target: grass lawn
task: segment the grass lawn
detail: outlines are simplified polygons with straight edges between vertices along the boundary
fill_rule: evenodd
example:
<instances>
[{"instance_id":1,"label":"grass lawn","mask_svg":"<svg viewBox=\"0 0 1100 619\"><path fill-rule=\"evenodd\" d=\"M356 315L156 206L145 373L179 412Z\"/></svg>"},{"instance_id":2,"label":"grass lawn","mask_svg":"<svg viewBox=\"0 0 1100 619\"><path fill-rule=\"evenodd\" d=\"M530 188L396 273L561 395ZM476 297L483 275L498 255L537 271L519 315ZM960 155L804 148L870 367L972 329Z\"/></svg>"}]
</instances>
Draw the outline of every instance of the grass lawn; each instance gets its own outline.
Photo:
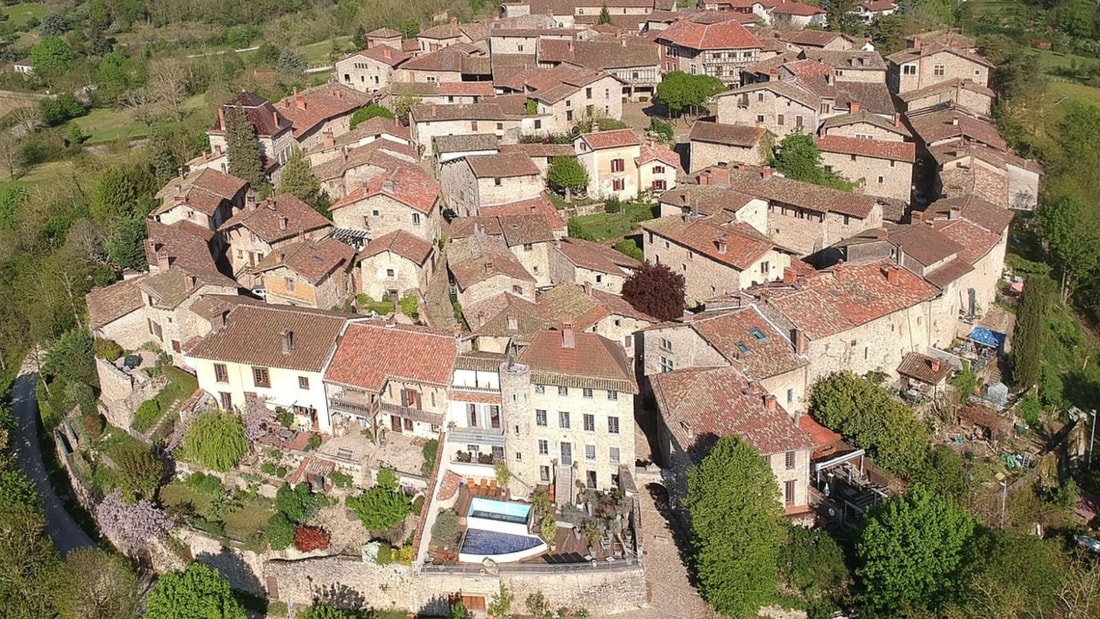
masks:
<instances>
[{"instance_id":1,"label":"grass lawn","mask_svg":"<svg viewBox=\"0 0 1100 619\"><path fill-rule=\"evenodd\" d=\"M169 380L169 384L158 394L156 398L160 405L162 411L168 411L172 404L177 400L181 402L191 395L198 388L197 379L193 376L173 366L164 366L164 371Z\"/></svg>"},{"instance_id":2,"label":"grass lawn","mask_svg":"<svg viewBox=\"0 0 1100 619\"><path fill-rule=\"evenodd\" d=\"M181 482L175 481L161 488L159 494L161 502L167 507L178 507L186 505L190 505L196 513L202 513L208 508L213 498L211 495L198 492Z\"/></svg>"},{"instance_id":3,"label":"grass lawn","mask_svg":"<svg viewBox=\"0 0 1100 619\"><path fill-rule=\"evenodd\" d=\"M621 212L615 213L605 213L575 217L569 220L571 232L577 232L580 237L598 242L620 239L637 228L637 223L655 218L659 206L642 203L623 203Z\"/></svg>"},{"instance_id":4,"label":"grass lawn","mask_svg":"<svg viewBox=\"0 0 1100 619\"><path fill-rule=\"evenodd\" d=\"M1061 66L1068 67L1075 61L1078 67L1085 67L1100 64L1100 59L1096 58L1056 52L1049 50L1035 50L1041 69L1045 72L1050 72L1051 69Z\"/></svg>"},{"instance_id":5,"label":"grass lawn","mask_svg":"<svg viewBox=\"0 0 1100 619\"><path fill-rule=\"evenodd\" d=\"M76 175L75 167L71 161L54 161L35 166L27 173L11 181L8 177L6 171L0 172L0 178L4 178L0 183L0 187L9 183L17 183L29 189L39 185L55 183L64 180L72 181Z\"/></svg>"},{"instance_id":6,"label":"grass lawn","mask_svg":"<svg viewBox=\"0 0 1100 619\"><path fill-rule=\"evenodd\" d=\"M1078 101L1082 103L1100 106L1100 88L1085 85L1071 82L1057 81L1051 80L1049 83L1049 91L1057 96L1056 100L1061 104L1071 101Z\"/></svg>"},{"instance_id":7,"label":"grass lawn","mask_svg":"<svg viewBox=\"0 0 1100 619\"><path fill-rule=\"evenodd\" d=\"M123 108L94 108L88 115L72 120L90 137L84 144L91 145L108 143L120 140L129 140L147 137L150 128L137 120L129 109ZM204 95L200 94L187 98L181 106L190 114L202 108L204 101Z\"/></svg>"},{"instance_id":8,"label":"grass lawn","mask_svg":"<svg viewBox=\"0 0 1100 619\"><path fill-rule=\"evenodd\" d=\"M332 50L332 40L326 40L320 42L303 46L297 50L306 64L307 68L311 68L330 65L332 62L329 57ZM348 48L352 37L348 36L341 36L333 38L340 46L342 50Z\"/></svg>"},{"instance_id":9,"label":"grass lawn","mask_svg":"<svg viewBox=\"0 0 1100 619\"><path fill-rule=\"evenodd\" d=\"M23 3L12 6L9 6L2 9L8 20L15 27L21 27L33 18L40 22L50 11L49 7L43 4L35 3Z\"/></svg>"},{"instance_id":10,"label":"grass lawn","mask_svg":"<svg viewBox=\"0 0 1100 619\"><path fill-rule=\"evenodd\" d=\"M241 508L227 515L224 520L226 535L232 539L240 541L248 541L258 534L262 534L268 520L275 514L274 503L261 497L251 497L243 501Z\"/></svg>"}]
</instances>

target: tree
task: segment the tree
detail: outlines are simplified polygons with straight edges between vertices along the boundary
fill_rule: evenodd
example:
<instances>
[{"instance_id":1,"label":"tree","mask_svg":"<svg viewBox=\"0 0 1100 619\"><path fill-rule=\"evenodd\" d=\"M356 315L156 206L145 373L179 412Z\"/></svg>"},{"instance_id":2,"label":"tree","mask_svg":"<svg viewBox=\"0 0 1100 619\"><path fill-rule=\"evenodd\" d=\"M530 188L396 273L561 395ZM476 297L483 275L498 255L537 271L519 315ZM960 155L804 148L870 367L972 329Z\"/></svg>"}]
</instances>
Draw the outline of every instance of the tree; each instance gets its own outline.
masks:
<instances>
[{"instance_id":1,"label":"tree","mask_svg":"<svg viewBox=\"0 0 1100 619\"><path fill-rule=\"evenodd\" d=\"M62 73L70 68L76 57L71 47L63 40L56 36L47 36L31 48L30 55L36 74L53 75Z\"/></svg>"},{"instance_id":2,"label":"tree","mask_svg":"<svg viewBox=\"0 0 1100 619\"><path fill-rule=\"evenodd\" d=\"M145 252L144 241L146 237L146 229L145 218L133 216L118 219L115 223L114 231L108 239L106 244L107 258L119 269L142 270L147 266L147 258Z\"/></svg>"},{"instance_id":3,"label":"tree","mask_svg":"<svg viewBox=\"0 0 1100 619\"><path fill-rule=\"evenodd\" d=\"M292 523L299 524L305 522L315 515L320 506L319 498L312 493L309 484L301 483L294 486L286 485L280 487L276 495L276 510L286 516Z\"/></svg>"},{"instance_id":4,"label":"tree","mask_svg":"<svg viewBox=\"0 0 1100 619\"><path fill-rule=\"evenodd\" d=\"M145 619L245 619L247 615L244 609L234 597L227 580L215 570L200 563L193 563L183 572L170 572L161 576L148 596Z\"/></svg>"},{"instance_id":5,"label":"tree","mask_svg":"<svg viewBox=\"0 0 1100 619\"><path fill-rule=\"evenodd\" d=\"M226 143L229 174L239 177L249 182L254 189L266 185L266 178L263 171L263 164L261 158L261 151L255 128L248 119L242 108L238 106L226 112L225 117L227 138Z\"/></svg>"},{"instance_id":6,"label":"tree","mask_svg":"<svg viewBox=\"0 0 1100 619\"><path fill-rule=\"evenodd\" d=\"M392 120L395 118L394 113L386 107L373 103L369 105L358 109L353 114L349 121L349 130L353 130L361 123L375 117L380 117Z\"/></svg>"},{"instance_id":7,"label":"tree","mask_svg":"<svg viewBox=\"0 0 1100 619\"><path fill-rule=\"evenodd\" d=\"M622 288L622 297L635 309L653 316L662 321L672 320L683 316L685 300L684 292L685 282L683 275L673 272L667 265L651 263L647 261L637 268L625 281Z\"/></svg>"},{"instance_id":8,"label":"tree","mask_svg":"<svg viewBox=\"0 0 1100 619\"><path fill-rule=\"evenodd\" d=\"M608 8L605 3L601 9L598 19L598 25L611 24L611 16Z\"/></svg>"},{"instance_id":9,"label":"tree","mask_svg":"<svg viewBox=\"0 0 1100 619\"><path fill-rule=\"evenodd\" d=\"M54 98L41 99L38 103L42 121L51 127L60 125L67 121L84 115L87 111L84 105L73 94L65 92L58 95Z\"/></svg>"},{"instance_id":10,"label":"tree","mask_svg":"<svg viewBox=\"0 0 1100 619\"><path fill-rule=\"evenodd\" d=\"M969 504L973 487L971 476L962 457L950 448L944 445L940 445L930 450L917 477L926 486L933 492L941 496L953 499L960 507L965 507Z\"/></svg>"},{"instance_id":11,"label":"tree","mask_svg":"<svg viewBox=\"0 0 1100 619\"><path fill-rule=\"evenodd\" d=\"M265 528L265 533L268 543L272 550L280 551L286 549L293 543L296 526L284 513L279 512L270 518Z\"/></svg>"},{"instance_id":12,"label":"tree","mask_svg":"<svg viewBox=\"0 0 1100 619\"><path fill-rule=\"evenodd\" d=\"M403 39L413 39L417 37L420 31L420 27L418 23L415 19L409 18L402 22L400 29Z\"/></svg>"},{"instance_id":13,"label":"tree","mask_svg":"<svg viewBox=\"0 0 1100 619\"><path fill-rule=\"evenodd\" d=\"M575 156L555 156L552 160L547 173L547 178L551 187L564 192L566 201L571 203L573 190L587 188L589 181L588 172Z\"/></svg>"},{"instance_id":14,"label":"tree","mask_svg":"<svg viewBox=\"0 0 1100 619\"><path fill-rule=\"evenodd\" d=\"M64 575L59 558L52 542L45 531L45 517L37 505L22 505L9 509L0 509L0 599L3 603L4 616L8 619L39 619L57 615L58 591L63 587Z\"/></svg>"},{"instance_id":15,"label":"tree","mask_svg":"<svg viewBox=\"0 0 1100 619\"><path fill-rule=\"evenodd\" d=\"M1074 290L1076 282L1082 278L1094 276L1100 266L1100 225L1095 218L1100 214L1095 207L1073 196L1062 196L1042 206L1035 215L1039 231L1048 244L1050 254L1061 275L1061 301L1066 302Z\"/></svg>"},{"instance_id":16,"label":"tree","mask_svg":"<svg viewBox=\"0 0 1100 619\"><path fill-rule=\"evenodd\" d=\"M721 613L738 618L754 617L760 607L773 600L777 587L778 548L785 538L779 494L774 475L766 460L753 448L736 436L718 438L714 446L698 465L689 470L686 505L690 518L691 550L702 596Z\"/></svg>"},{"instance_id":17,"label":"tree","mask_svg":"<svg viewBox=\"0 0 1100 619\"><path fill-rule=\"evenodd\" d=\"M94 341L89 333L81 329L75 329L63 333L50 347L46 354L42 367L43 371L50 377L59 377L72 381L94 386L98 386L98 378L94 363Z\"/></svg>"},{"instance_id":18,"label":"tree","mask_svg":"<svg viewBox=\"0 0 1100 619\"><path fill-rule=\"evenodd\" d=\"M187 429L183 442L183 450L187 457L207 468L223 472L232 469L249 448L245 435L243 423L238 415L220 410L212 410L203 413L194 419Z\"/></svg>"},{"instance_id":19,"label":"tree","mask_svg":"<svg viewBox=\"0 0 1100 619\"><path fill-rule=\"evenodd\" d=\"M830 612L839 608L846 602L848 585L851 578L842 547L824 530L812 530L799 526L788 526L786 540L780 548L778 564L780 573L788 588L799 591L805 600L815 608L823 606Z\"/></svg>"},{"instance_id":20,"label":"tree","mask_svg":"<svg viewBox=\"0 0 1100 619\"><path fill-rule=\"evenodd\" d=\"M712 97L726 89L722 81L712 76L704 75L693 75L680 71L673 71L666 74L657 87L657 98L668 107L670 113L680 114L685 110L694 110L702 106Z\"/></svg>"},{"instance_id":21,"label":"tree","mask_svg":"<svg viewBox=\"0 0 1100 619\"><path fill-rule=\"evenodd\" d=\"M776 168L788 178L848 191L852 189L853 185L838 175L824 168L819 150L812 135L796 130L785 137L779 144L773 162Z\"/></svg>"},{"instance_id":22,"label":"tree","mask_svg":"<svg viewBox=\"0 0 1100 619\"><path fill-rule=\"evenodd\" d=\"M114 460L117 465L117 488L122 491L124 500L128 502L134 502L140 498L154 501L156 493L164 474L163 464L151 452L143 443L132 443L119 450L114 456Z\"/></svg>"},{"instance_id":23,"label":"tree","mask_svg":"<svg viewBox=\"0 0 1100 619\"><path fill-rule=\"evenodd\" d=\"M365 527L369 531L382 531L387 530L401 522L412 510L411 502L408 497L397 488L380 483L358 496L348 497L345 502L346 506L357 514Z\"/></svg>"},{"instance_id":24,"label":"tree","mask_svg":"<svg viewBox=\"0 0 1100 619\"><path fill-rule=\"evenodd\" d=\"M487 607L487 611L490 616L501 619L507 616L511 611L511 607L514 601L514 593L510 591L503 581L501 581L498 592L492 596Z\"/></svg>"},{"instance_id":25,"label":"tree","mask_svg":"<svg viewBox=\"0 0 1100 619\"><path fill-rule=\"evenodd\" d=\"M313 207L324 215L329 215L318 208L321 203L321 185L319 180L313 175L309 162L304 156L300 149L295 148L282 169L276 195L291 194Z\"/></svg>"},{"instance_id":26,"label":"tree","mask_svg":"<svg viewBox=\"0 0 1100 619\"><path fill-rule=\"evenodd\" d=\"M1013 340L1012 365L1012 379L1018 389L1027 390L1039 381L1041 369L1043 342L1045 334L1044 322L1052 304L1055 291L1054 282L1046 277L1032 276L1026 280L1024 293L1019 306Z\"/></svg>"},{"instance_id":27,"label":"tree","mask_svg":"<svg viewBox=\"0 0 1100 619\"><path fill-rule=\"evenodd\" d=\"M402 119L403 124L408 124L408 115L411 107L422 104L422 100L419 96L411 95L401 95L394 97L393 106L395 117Z\"/></svg>"},{"instance_id":28,"label":"tree","mask_svg":"<svg viewBox=\"0 0 1100 619\"><path fill-rule=\"evenodd\" d=\"M126 170L118 166L113 166L104 171L97 179L92 188L89 209L91 214L98 222L105 223L111 221L116 218L134 216L138 199L138 187Z\"/></svg>"},{"instance_id":29,"label":"tree","mask_svg":"<svg viewBox=\"0 0 1100 619\"><path fill-rule=\"evenodd\" d=\"M69 553L65 560L65 588L61 597L61 618L66 619L139 619L141 615L141 599L143 590L133 569L123 557L97 548L82 548Z\"/></svg>"},{"instance_id":30,"label":"tree","mask_svg":"<svg viewBox=\"0 0 1100 619\"><path fill-rule=\"evenodd\" d=\"M969 554L972 559L968 562L974 569L962 591L945 610L943 614L950 619L985 619L991 617L1041 618L1047 616L1062 616L1054 611L1058 608L1064 573L1071 569L1070 563L1055 541L1021 534L986 529L979 532Z\"/></svg>"},{"instance_id":31,"label":"tree","mask_svg":"<svg viewBox=\"0 0 1100 619\"><path fill-rule=\"evenodd\" d=\"M280 52L276 65L276 71L284 74L295 75L303 73L307 68L303 59L295 50L288 48Z\"/></svg>"},{"instance_id":32,"label":"tree","mask_svg":"<svg viewBox=\"0 0 1100 619\"><path fill-rule=\"evenodd\" d=\"M952 501L936 494L921 485L915 485L904 495L889 498L871 510L856 545L856 553L860 566L855 570L863 585L863 600L869 609L885 614L895 614L904 608L936 610L961 583L966 548L972 542L974 525L970 516Z\"/></svg>"},{"instance_id":33,"label":"tree","mask_svg":"<svg viewBox=\"0 0 1100 619\"><path fill-rule=\"evenodd\" d=\"M826 5L826 21L829 30L836 32L841 32L847 34L861 34L856 31L860 25L859 20L854 11L856 2L853 0L831 0Z\"/></svg>"},{"instance_id":34,"label":"tree","mask_svg":"<svg viewBox=\"0 0 1100 619\"><path fill-rule=\"evenodd\" d=\"M360 50L366 49L368 43L367 36L367 32L364 26L360 23L356 28L353 34L352 41L355 49Z\"/></svg>"},{"instance_id":35,"label":"tree","mask_svg":"<svg viewBox=\"0 0 1100 619\"><path fill-rule=\"evenodd\" d=\"M44 17L38 29L42 35L48 37L58 37L66 32L70 29L69 25L65 18L61 15L56 13L50 13Z\"/></svg>"},{"instance_id":36,"label":"tree","mask_svg":"<svg viewBox=\"0 0 1100 619\"><path fill-rule=\"evenodd\" d=\"M38 498L34 486L20 468L5 462L0 462L0 513L24 506L38 506Z\"/></svg>"}]
</instances>

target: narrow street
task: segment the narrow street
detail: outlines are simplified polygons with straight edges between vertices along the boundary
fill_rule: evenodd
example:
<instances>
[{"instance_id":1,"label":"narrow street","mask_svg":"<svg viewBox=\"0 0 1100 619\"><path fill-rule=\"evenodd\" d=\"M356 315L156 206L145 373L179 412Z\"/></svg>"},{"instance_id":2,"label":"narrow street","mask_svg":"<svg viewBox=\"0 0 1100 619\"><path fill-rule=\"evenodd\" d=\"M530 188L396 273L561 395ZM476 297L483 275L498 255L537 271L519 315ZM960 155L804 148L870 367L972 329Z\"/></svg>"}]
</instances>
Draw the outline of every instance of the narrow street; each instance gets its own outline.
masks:
<instances>
[{"instance_id":1,"label":"narrow street","mask_svg":"<svg viewBox=\"0 0 1100 619\"><path fill-rule=\"evenodd\" d=\"M46 528L59 552L63 555L80 548L95 545L71 516L49 482L40 451L36 421L38 409L35 397L37 374L25 366L23 372L16 380L12 392L12 405L17 424L12 442L16 461L34 484L45 510L47 522Z\"/></svg>"}]
</instances>

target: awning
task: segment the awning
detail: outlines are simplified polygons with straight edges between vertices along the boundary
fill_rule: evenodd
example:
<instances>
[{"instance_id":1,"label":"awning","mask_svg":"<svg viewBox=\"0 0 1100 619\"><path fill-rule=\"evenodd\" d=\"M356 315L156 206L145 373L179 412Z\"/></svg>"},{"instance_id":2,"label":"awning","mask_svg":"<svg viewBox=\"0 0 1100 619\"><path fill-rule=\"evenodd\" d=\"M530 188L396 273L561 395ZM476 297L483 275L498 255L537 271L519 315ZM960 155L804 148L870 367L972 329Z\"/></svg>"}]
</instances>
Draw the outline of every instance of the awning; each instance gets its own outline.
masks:
<instances>
[{"instance_id":1,"label":"awning","mask_svg":"<svg viewBox=\"0 0 1100 619\"><path fill-rule=\"evenodd\" d=\"M1003 346L1006 340L1006 334L997 332L985 327L978 326L973 329L967 338L979 344L999 349Z\"/></svg>"}]
</instances>

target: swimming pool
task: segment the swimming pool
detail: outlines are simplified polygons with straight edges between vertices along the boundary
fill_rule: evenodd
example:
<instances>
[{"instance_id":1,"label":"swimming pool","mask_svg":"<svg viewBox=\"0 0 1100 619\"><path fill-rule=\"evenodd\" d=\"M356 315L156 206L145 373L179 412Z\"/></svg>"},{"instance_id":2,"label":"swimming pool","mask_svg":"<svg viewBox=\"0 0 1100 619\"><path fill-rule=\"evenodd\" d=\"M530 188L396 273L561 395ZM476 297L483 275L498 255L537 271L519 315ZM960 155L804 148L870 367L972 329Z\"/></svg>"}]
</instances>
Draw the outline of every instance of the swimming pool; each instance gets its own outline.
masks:
<instances>
[{"instance_id":1,"label":"swimming pool","mask_svg":"<svg viewBox=\"0 0 1100 619\"><path fill-rule=\"evenodd\" d=\"M481 498L472 498L468 516L470 517L519 524L527 524L530 513L531 506L526 504Z\"/></svg>"},{"instance_id":2,"label":"swimming pool","mask_svg":"<svg viewBox=\"0 0 1100 619\"><path fill-rule=\"evenodd\" d=\"M486 559L490 559L497 563L506 563L515 562L544 553L547 549L546 544L540 538L529 535L519 535L495 531L472 529L467 530L459 555L459 561L467 563L481 563Z\"/></svg>"}]
</instances>

